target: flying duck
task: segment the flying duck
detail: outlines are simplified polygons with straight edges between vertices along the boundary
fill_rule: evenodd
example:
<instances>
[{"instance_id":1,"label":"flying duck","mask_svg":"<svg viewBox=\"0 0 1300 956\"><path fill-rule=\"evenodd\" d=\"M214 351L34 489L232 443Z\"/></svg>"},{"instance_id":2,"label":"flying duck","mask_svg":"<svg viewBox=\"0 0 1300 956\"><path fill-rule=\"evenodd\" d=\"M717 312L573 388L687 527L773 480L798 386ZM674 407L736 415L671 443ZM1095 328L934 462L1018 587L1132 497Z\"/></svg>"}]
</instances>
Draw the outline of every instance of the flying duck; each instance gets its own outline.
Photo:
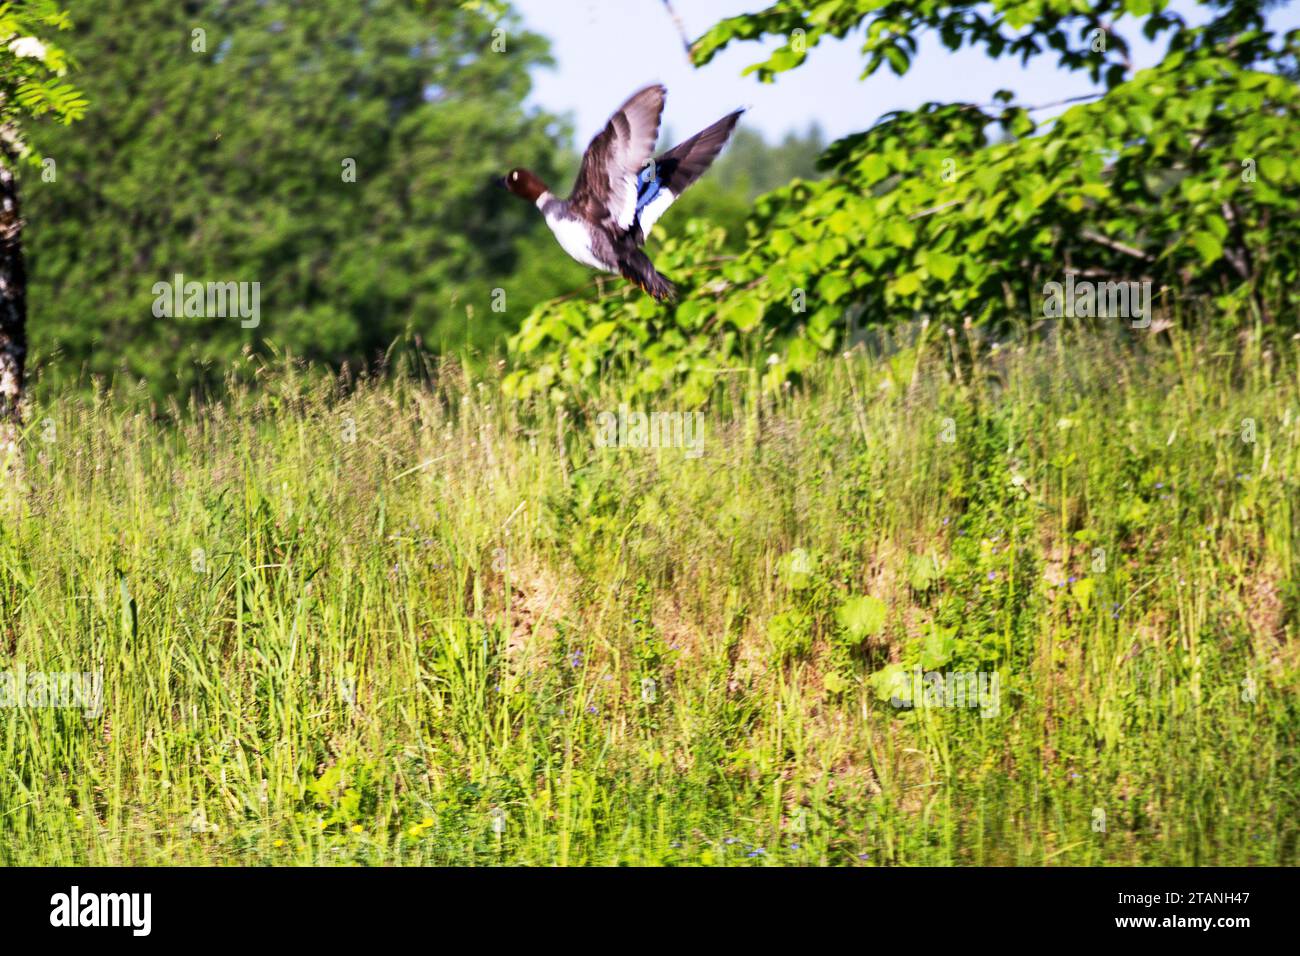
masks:
<instances>
[{"instance_id":1,"label":"flying duck","mask_svg":"<svg viewBox=\"0 0 1300 956\"><path fill-rule=\"evenodd\" d=\"M569 200L560 199L530 170L515 168L500 182L507 190L539 207L561 247L575 260L590 267L625 277L659 301L675 298L675 286L658 272L642 249L655 223L680 195L707 170L730 137L743 109L736 111L652 160L667 90L657 83L635 92L611 117L603 130L589 143Z\"/></svg>"}]
</instances>

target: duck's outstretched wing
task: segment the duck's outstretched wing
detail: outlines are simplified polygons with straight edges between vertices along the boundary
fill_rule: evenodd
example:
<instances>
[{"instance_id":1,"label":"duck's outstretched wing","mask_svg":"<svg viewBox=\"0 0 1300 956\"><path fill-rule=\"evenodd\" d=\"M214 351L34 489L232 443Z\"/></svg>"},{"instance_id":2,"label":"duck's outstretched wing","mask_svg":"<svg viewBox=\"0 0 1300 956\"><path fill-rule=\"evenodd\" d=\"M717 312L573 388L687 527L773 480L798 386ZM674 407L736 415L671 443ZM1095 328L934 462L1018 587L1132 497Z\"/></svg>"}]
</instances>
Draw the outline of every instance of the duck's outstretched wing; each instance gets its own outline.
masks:
<instances>
[{"instance_id":1,"label":"duck's outstretched wing","mask_svg":"<svg viewBox=\"0 0 1300 956\"><path fill-rule=\"evenodd\" d=\"M667 92L664 86L656 84L636 92L611 117L603 131L592 140L587 149L569 202L571 208L592 222L611 222L626 233L633 226L636 216L638 189L638 174L650 159L659 133L660 119Z\"/></svg>"},{"instance_id":2,"label":"duck's outstretched wing","mask_svg":"<svg viewBox=\"0 0 1300 956\"><path fill-rule=\"evenodd\" d=\"M636 223L641 231L638 240L641 244L648 238L654 225L678 197L707 170L730 138L744 109L740 109L723 118L665 153L644 169L638 178L638 192L636 212Z\"/></svg>"}]
</instances>

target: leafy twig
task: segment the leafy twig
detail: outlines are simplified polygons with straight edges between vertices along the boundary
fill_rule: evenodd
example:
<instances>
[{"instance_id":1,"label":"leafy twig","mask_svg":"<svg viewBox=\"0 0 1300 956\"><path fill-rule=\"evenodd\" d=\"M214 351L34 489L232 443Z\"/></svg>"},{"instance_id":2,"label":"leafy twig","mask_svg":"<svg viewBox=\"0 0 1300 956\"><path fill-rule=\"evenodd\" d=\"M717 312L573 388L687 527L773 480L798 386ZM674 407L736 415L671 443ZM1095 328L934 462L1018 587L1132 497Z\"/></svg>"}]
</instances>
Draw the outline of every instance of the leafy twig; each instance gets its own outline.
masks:
<instances>
[{"instance_id":1,"label":"leafy twig","mask_svg":"<svg viewBox=\"0 0 1300 956\"><path fill-rule=\"evenodd\" d=\"M680 17L676 12L670 0L662 0L664 6L668 12L674 24L681 39L688 62L694 63L691 50L691 44L683 22Z\"/></svg>"},{"instance_id":2,"label":"leafy twig","mask_svg":"<svg viewBox=\"0 0 1300 956\"><path fill-rule=\"evenodd\" d=\"M1089 228L1085 228L1079 233L1082 237L1111 249L1139 259L1145 261L1151 261L1152 257L1143 251L1107 237Z\"/></svg>"}]
</instances>

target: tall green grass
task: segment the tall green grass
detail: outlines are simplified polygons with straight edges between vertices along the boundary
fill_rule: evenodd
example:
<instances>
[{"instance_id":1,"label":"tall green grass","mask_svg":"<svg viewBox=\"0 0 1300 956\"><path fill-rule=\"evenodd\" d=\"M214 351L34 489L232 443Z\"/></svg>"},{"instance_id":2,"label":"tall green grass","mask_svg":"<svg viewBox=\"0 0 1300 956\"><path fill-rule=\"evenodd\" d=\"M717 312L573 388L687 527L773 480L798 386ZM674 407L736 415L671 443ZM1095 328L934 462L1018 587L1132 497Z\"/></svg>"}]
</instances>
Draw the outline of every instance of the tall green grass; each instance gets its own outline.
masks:
<instances>
[{"instance_id":1,"label":"tall green grass","mask_svg":"<svg viewBox=\"0 0 1300 956\"><path fill-rule=\"evenodd\" d=\"M128 396L42 397L29 434L27 514L0 529L0 671L103 671L103 715L50 707L0 707L0 864L91 864L1293 864L1300 862L1296 584L1300 490L1300 383L1297 349L1181 333L1135 342L1094 332L993 351L961 334L873 358L861 349L817 366L800 386L764 395L753 376L726 376L705 415L705 452L595 448L592 415L617 408L616 381L522 405L504 400L497 385L445 364L341 387L281 362L213 406L151 414ZM997 671L1002 682L998 716L952 707L897 709L880 676L917 665L939 671Z\"/></svg>"}]
</instances>

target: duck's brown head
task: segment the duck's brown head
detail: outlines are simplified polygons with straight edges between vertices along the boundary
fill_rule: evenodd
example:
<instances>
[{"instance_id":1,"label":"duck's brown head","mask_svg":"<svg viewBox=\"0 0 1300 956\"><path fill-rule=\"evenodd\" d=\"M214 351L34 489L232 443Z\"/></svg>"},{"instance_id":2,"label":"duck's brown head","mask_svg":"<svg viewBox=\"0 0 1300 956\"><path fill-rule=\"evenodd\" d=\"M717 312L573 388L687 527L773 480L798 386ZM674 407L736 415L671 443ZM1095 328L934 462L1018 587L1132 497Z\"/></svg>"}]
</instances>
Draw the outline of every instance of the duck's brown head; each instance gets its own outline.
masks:
<instances>
[{"instance_id":1,"label":"duck's brown head","mask_svg":"<svg viewBox=\"0 0 1300 956\"><path fill-rule=\"evenodd\" d=\"M499 183L514 194L533 204L547 189L544 183L529 170L517 168L510 171Z\"/></svg>"}]
</instances>

